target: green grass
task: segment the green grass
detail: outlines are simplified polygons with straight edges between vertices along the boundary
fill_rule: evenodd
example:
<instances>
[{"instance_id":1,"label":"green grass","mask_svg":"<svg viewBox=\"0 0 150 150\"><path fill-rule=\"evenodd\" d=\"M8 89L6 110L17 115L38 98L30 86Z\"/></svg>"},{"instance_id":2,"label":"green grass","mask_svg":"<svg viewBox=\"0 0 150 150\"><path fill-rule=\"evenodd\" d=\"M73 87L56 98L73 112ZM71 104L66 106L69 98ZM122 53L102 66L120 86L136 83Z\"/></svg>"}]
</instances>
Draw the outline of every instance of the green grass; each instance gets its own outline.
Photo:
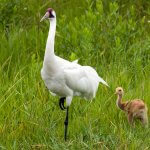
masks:
<instances>
[{"instance_id":1,"label":"green grass","mask_svg":"<svg viewBox=\"0 0 150 150\"><path fill-rule=\"evenodd\" d=\"M20 8L18 11L22 13L22 17L14 8L11 13L5 8L0 9L3 14L0 19L2 21L0 33L1 33L0 40L0 149L49 149L86 149L93 150L97 149L140 150L146 150L150 149L150 128L146 129L142 128L140 123L136 121L136 128L129 127L125 114L116 107L116 97L114 94L116 86L122 86L125 91L124 100L136 98L144 99L149 109L150 107L150 50L150 43L148 17L150 11L148 7L149 3L145 1L137 3L128 3L124 0L123 4L118 1L111 3L107 0L105 4L100 1L87 1L80 6L80 0L73 4L71 0L67 2L54 1L51 5L56 9L57 16L57 28L55 48L56 54L71 61L79 57L79 63L83 65L90 65L95 67L100 76L104 78L111 87L108 88L100 84L96 97L92 102L86 101L80 98L74 98L70 107L69 114L69 124L68 141L64 143L64 127L65 111L61 111L58 105L58 97L52 97L46 88L40 76L49 24L45 22L41 24L39 22L40 18L50 3L30 1L26 3L22 1L17 5L11 6L8 1L4 1L10 8L27 6L27 12ZM66 10L60 7L60 4L66 8ZM10 19L6 13L11 14ZM142 8L137 9L138 5ZM150 116L150 111L147 115Z\"/></svg>"}]
</instances>

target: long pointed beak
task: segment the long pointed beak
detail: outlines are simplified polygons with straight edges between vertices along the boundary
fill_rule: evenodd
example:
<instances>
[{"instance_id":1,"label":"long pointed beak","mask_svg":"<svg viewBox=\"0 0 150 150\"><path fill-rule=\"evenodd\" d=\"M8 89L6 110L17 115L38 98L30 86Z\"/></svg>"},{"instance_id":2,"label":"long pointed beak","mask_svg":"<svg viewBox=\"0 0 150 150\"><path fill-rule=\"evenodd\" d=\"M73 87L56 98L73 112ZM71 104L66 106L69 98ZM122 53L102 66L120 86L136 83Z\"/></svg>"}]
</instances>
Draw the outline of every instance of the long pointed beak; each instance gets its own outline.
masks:
<instances>
[{"instance_id":1,"label":"long pointed beak","mask_svg":"<svg viewBox=\"0 0 150 150\"><path fill-rule=\"evenodd\" d=\"M49 17L49 13L47 11L46 14L41 18L40 22L41 22Z\"/></svg>"}]
</instances>

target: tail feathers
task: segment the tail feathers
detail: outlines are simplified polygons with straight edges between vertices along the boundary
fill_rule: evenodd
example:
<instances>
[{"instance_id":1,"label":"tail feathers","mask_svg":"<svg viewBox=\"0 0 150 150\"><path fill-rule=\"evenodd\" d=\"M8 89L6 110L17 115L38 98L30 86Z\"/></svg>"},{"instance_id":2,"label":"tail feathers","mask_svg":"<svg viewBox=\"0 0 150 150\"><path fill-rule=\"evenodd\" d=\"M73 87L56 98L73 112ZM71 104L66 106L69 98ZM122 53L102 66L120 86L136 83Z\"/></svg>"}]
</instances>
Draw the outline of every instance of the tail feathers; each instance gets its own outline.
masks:
<instances>
[{"instance_id":1,"label":"tail feathers","mask_svg":"<svg viewBox=\"0 0 150 150\"><path fill-rule=\"evenodd\" d=\"M106 81L104 81L100 76L99 78L99 82L100 82L109 87L109 86Z\"/></svg>"},{"instance_id":2,"label":"tail feathers","mask_svg":"<svg viewBox=\"0 0 150 150\"><path fill-rule=\"evenodd\" d=\"M74 63L78 64L76 63L78 63L78 59L75 60L71 62Z\"/></svg>"}]
</instances>

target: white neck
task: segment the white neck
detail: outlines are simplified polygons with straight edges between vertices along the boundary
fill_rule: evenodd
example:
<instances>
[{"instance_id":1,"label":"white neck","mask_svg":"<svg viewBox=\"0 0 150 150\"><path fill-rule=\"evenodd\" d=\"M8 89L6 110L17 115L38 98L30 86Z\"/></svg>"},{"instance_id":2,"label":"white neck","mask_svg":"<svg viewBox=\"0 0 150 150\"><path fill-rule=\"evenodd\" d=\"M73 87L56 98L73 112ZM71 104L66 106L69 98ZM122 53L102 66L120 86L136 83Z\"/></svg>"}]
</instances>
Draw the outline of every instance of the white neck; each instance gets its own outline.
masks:
<instances>
[{"instance_id":1,"label":"white neck","mask_svg":"<svg viewBox=\"0 0 150 150\"><path fill-rule=\"evenodd\" d=\"M55 55L54 52L54 43L55 39L56 25L56 18L52 20L50 20L50 25L49 32L47 40L45 53L44 62L45 60L46 59L48 58L49 59Z\"/></svg>"},{"instance_id":2,"label":"white neck","mask_svg":"<svg viewBox=\"0 0 150 150\"><path fill-rule=\"evenodd\" d=\"M50 20L50 25L49 32L47 40L45 53L43 65L45 66L43 67L49 67L51 70L52 72L54 69L54 65L56 68L55 64L55 60L54 45L55 40L56 24L56 18L52 18L54 19Z\"/></svg>"}]
</instances>

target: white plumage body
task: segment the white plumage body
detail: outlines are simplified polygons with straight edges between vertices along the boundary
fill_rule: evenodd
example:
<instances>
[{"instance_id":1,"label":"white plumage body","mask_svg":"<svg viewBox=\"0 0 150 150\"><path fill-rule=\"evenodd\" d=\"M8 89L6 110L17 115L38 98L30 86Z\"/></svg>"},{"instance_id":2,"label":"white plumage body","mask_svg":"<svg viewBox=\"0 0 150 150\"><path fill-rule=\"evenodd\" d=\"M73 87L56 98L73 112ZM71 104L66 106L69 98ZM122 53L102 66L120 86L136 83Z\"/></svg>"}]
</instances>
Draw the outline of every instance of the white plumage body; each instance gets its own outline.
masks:
<instances>
[{"instance_id":1,"label":"white plumage body","mask_svg":"<svg viewBox=\"0 0 150 150\"><path fill-rule=\"evenodd\" d=\"M72 62L68 62L65 64L58 64L62 62L57 61L59 62L56 61L57 64L56 67L58 66L57 71L54 73L49 72L47 69L43 69L46 68L43 66L41 73L42 79L43 79L45 84L50 91L61 97L74 96L81 96L87 99L91 99L94 98L98 87L99 82L103 82L105 85L105 81L99 77L95 70L92 68L88 66L82 66L78 64Z\"/></svg>"}]
</instances>

